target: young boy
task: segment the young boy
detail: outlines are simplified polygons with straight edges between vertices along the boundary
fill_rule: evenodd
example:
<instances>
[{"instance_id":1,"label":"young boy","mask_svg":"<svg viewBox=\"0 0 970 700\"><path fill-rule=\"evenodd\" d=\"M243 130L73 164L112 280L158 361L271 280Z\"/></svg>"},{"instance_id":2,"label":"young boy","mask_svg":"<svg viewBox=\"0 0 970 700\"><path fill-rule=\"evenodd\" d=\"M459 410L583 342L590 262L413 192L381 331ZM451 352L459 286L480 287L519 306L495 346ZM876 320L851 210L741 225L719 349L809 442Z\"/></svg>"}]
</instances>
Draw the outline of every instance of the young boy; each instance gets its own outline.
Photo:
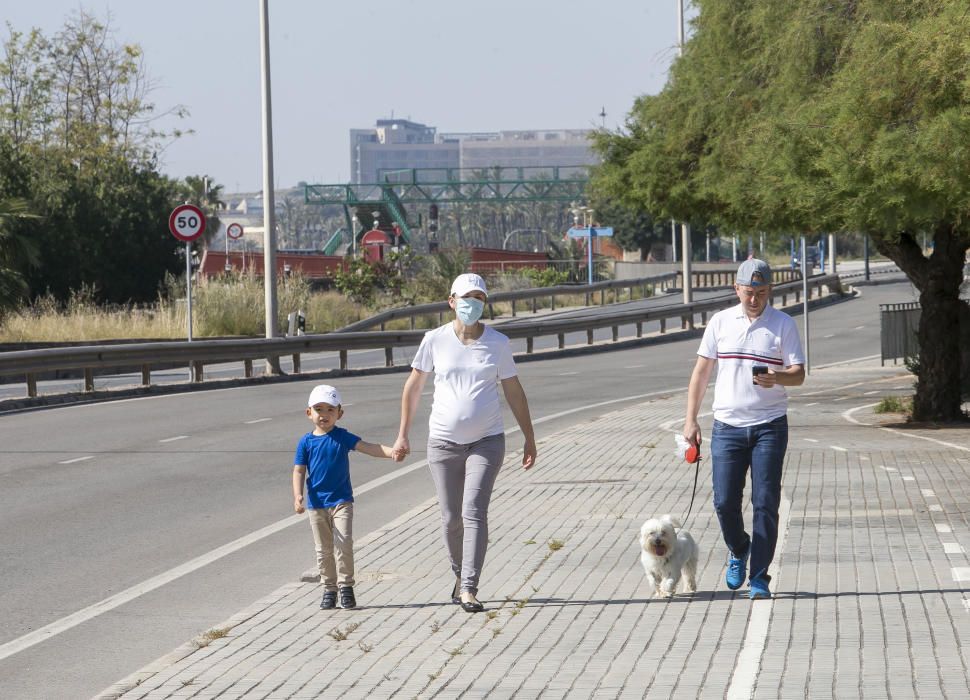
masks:
<instances>
[{"instance_id":1,"label":"young boy","mask_svg":"<svg viewBox=\"0 0 970 700\"><path fill-rule=\"evenodd\" d=\"M391 447L367 442L335 424L343 415L341 397L337 389L328 385L318 385L310 393L306 414L315 429L302 437L296 449L292 485L296 514L309 508L309 518L315 543L318 568L325 591L320 606L323 610L336 608L338 586L341 608L355 608L352 526L353 498L348 455L352 449L377 458L394 458ZM304 505L304 483L306 483L306 505Z\"/></svg>"}]
</instances>

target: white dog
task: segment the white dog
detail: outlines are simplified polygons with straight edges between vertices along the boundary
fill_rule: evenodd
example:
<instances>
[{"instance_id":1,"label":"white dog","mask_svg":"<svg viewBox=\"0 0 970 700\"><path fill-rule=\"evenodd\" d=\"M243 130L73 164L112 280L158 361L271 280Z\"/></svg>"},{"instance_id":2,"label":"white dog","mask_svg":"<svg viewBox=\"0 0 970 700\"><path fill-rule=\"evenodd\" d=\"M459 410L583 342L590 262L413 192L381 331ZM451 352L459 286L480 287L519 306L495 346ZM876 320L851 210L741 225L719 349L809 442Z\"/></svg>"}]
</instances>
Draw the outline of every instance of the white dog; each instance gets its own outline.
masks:
<instances>
[{"instance_id":1,"label":"white dog","mask_svg":"<svg viewBox=\"0 0 970 700\"><path fill-rule=\"evenodd\" d=\"M672 597L683 573L684 581L682 591L692 593L696 590L696 575L698 555L698 548L690 534L684 530L680 530L680 524L669 515L664 515L659 518L647 520L641 527L639 540L642 551L640 557L649 584L655 591L655 597Z\"/></svg>"}]
</instances>

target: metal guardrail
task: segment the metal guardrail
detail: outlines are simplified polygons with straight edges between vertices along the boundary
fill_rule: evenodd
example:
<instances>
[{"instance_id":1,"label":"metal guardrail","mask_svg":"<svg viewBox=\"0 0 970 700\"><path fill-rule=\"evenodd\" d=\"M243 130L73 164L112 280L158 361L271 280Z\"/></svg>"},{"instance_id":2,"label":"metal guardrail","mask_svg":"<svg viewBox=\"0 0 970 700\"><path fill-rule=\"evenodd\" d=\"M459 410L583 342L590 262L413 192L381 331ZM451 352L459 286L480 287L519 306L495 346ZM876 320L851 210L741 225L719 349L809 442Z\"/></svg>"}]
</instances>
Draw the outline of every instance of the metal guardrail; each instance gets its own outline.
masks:
<instances>
[{"instance_id":1,"label":"metal guardrail","mask_svg":"<svg viewBox=\"0 0 970 700\"><path fill-rule=\"evenodd\" d=\"M393 366L393 348L418 346L425 330L346 332L267 339L174 341L104 346L88 346L40 349L0 353L0 375L25 375L28 397L37 397L37 374L61 369L82 369L84 373L84 391L93 392L95 371L115 371L119 368L141 368L142 384L150 387L152 366L178 364L192 367L192 382L202 382L205 364L243 361L246 378L253 377L253 360L265 359L270 366L277 366L280 356L293 356L293 373L300 374L301 354L338 352L340 369L347 369L349 350L385 349L385 366ZM633 309L576 319L536 319L534 324L511 325L507 328L497 327L511 339L526 339L527 353L533 353L535 337L557 335L559 349L564 347L566 333L586 330L588 344L593 344L593 331L610 326L614 342L619 340L619 326L636 325L636 337L641 337L643 323L659 321L661 334L666 332L668 320L674 319L684 328L693 328L695 316L700 315L704 325L709 313L738 303L736 295L726 294L721 297L687 304L672 305L654 309ZM801 300L802 284L801 280L773 287L773 298L781 297L783 307L793 295L796 303ZM832 289L839 285L838 275L815 276L808 280L808 295L820 296L824 287Z\"/></svg>"},{"instance_id":2,"label":"metal guardrail","mask_svg":"<svg viewBox=\"0 0 970 700\"><path fill-rule=\"evenodd\" d=\"M600 292L600 304L605 306L605 294L607 290L631 289L639 286L645 291L649 286L654 294L657 288L664 290L673 286L678 278L678 273L672 272L640 279L603 281L589 285L564 285L499 292L490 295L488 301L488 312L490 320L494 320L494 303L510 302L512 316L516 316L518 311L516 303L520 301L531 300L533 313L537 311L537 303L538 299L551 298L552 311L556 309L556 296L584 295L588 307L591 298L596 292ZM335 332L341 333L364 330L379 326L382 331L389 321L409 317L411 330L415 328L415 319L421 316L438 315L439 323L443 322L443 315L451 310L447 301L442 301L390 309L349 325Z\"/></svg>"},{"instance_id":3,"label":"metal guardrail","mask_svg":"<svg viewBox=\"0 0 970 700\"><path fill-rule=\"evenodd\" d=\"M586 306L590 306L592 297L598 292L600 296L599 305L604 306L607 291L614 291L614 301L618 301L619 290L628 289L632 300L632 289L640 286L643 297L649 288L652 296L658 289L665 291L682 283L682 272L677 271L641 278L603 281L589 285L563 285L493 293L488 298L488 313L490 321L495 319L494 304L509 302L513 318L518 314L517 301L531 301L531 313L537 313L539 299L550 298L551 310L556 310L556 297L584 295ZM415 318L437 314L439 324L443 322L443 315L451 311L447 301L443 301L389 309L335 331L339 333L371 329L377 327L384 331L387 323L395 319L409 318L412 331L416 327ZM731 286L735 279L736 267L708 270L696 270L692 272L692 286L696 289ZM800 280L800 272L782 269L772 273L785 282Z\"/></svg>"}]
</instances>

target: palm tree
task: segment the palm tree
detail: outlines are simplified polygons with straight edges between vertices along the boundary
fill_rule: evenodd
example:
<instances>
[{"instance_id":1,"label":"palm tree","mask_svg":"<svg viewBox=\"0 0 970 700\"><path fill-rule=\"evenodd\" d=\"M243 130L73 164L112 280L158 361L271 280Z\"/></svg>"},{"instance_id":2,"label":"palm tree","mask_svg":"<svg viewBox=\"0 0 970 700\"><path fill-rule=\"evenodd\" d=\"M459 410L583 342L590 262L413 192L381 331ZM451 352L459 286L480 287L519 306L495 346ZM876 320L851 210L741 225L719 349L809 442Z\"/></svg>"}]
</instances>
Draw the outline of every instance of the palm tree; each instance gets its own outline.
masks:
<instances>
[{"instance_id":1,"label":"palm tree","mask_svg":"<svg viewBox=\"0 0 970 700\"><path fill-rule=\"evenodd\" d=\"M225 202L220 199L223 192L223 185L214 183L213 179L208 176L186 176L181 192L184 202L199 207L206 215L206 227L203 237L207 248L222 226L217 212L226 207Z\"/></svg>"},{"instance_id":2,"label":"palm tree","mask_svg":"<svg viewBox=\"0 0 970 700\"><path fill-rule=\"evenodd\" d=\"M39 218L30 212L26 201L18 198L0 199L0 316L15 307L29 290L22 271L27 267L37 265L39 258L37 248L24 232L13 225L17 219Z\"/></svg>"}]
</instances>

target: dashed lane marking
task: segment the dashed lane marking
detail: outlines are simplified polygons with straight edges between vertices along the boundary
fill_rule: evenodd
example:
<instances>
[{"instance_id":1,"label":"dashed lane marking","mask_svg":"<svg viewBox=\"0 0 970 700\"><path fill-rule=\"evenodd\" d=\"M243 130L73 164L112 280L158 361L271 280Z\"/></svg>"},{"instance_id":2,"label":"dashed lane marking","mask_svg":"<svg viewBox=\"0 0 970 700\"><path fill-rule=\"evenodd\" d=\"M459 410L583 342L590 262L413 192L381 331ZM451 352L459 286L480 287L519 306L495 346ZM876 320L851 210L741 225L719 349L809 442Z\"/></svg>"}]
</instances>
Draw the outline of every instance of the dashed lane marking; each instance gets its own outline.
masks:
<instances>
[{"instance_id":1,"label":"dashed lane marking","mask_svg":"<svg viewBox=\"0 0 970 700\"><path fill-rule=\"evenodd\" d=\"M949 554L960 554L965 553L964 547L958 543L954 542L943 542L944 553Z\"/></svg>"},{"instance_id":2,"label":"dashed lane marking","mask_svg":"<svg viewBox=\"0 0 970 700\"><path fill-rule=\"evenodd\" d=\"M938 533L951 533L952 529L949 525L938 523L934 524L935 528Z\"/></svg>"},{"instance_id":3,"label":"dashed lane marking","mask_svg":"<svg viewBox=\"0 0 970 700\"><path fill-rule=\"evenodd\" d=\"M93 455L88 455L90 456L85 456L71 459L58 462L58 464L66 465L80 462L88 460L93 459Z\"/></svg>"},{"instance_id":4,"label":"dashed lane marking","mask_svg":"<svg viewBox=\"0 0 970 700\"><path fill-rule=\"evenodd\" d=\"M258 418L260 419L256 419L244 422L245 424L250 425L265 422L270 421L273 419L271 418Z\"/></svg>"},{"instance_id":5,"label":"dashed lane marking","mask_svg":"<svg viewBox=\"0 0 970 700\"><path fill-rule=\"evenodd\" d=\"M186 439L190 436L187 435L180 435L178 436L171 437L169 438L161 439L157 442L162 443L166 443Z\"/></svg>"}]
</instances>

